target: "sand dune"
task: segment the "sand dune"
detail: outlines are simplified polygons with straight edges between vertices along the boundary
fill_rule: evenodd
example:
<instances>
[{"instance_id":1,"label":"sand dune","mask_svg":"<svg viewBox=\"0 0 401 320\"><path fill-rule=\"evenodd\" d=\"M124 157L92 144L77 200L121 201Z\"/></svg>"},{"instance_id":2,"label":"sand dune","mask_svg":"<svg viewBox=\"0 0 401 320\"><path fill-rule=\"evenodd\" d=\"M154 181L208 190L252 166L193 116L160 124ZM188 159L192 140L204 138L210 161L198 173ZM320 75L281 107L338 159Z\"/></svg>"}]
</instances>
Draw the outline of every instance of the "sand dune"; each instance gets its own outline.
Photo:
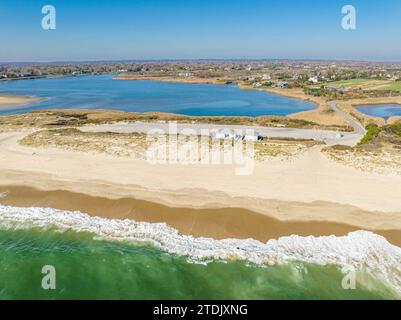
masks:
<instances>
[{"instance_id":1,"label":"sand dune","mask_svg":"<svg viewBox=\"0 0 401 320\"><path fill-rule=\"evenodd\" d=\"M42 190L63 190L107 199L134 198L148 201L172 208L212 209L231 208L245 209L284 222L320 222L344 224L357 229L382 230L392 231L392 239L399 239L401 227L401 209L400 194L401 176L366 173L333 162L321 154L319 146L313 147L299 157L286 161L257 162L252 176L236 176L234 165L151 165L147 161L90 152L79 152L53 148L32 148L22 146L17 142L31 131L23 132L4 132L0 134L0 182L3 191L7 191L7 186L21 186L32 187ZM195 220L186 221L190 224L185 227L188 233ZM311 234L316 233L318 229L311 228Z\"/></svg>"}]
</instances>

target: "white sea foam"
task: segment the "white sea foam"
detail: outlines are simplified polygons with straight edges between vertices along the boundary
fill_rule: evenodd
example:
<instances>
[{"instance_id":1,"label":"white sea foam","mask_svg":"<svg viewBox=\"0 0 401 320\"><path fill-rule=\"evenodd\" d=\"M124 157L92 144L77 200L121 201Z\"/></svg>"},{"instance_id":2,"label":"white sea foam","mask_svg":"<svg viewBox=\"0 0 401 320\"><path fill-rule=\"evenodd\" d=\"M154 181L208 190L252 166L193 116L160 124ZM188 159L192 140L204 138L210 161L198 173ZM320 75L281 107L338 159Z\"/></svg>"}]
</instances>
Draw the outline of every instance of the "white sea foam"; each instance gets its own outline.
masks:
<instances>
[{"instance_id":1,"label":"white sea foam","mask_svg":"<svg viewBox=\"0 0 401 320\"><path fill-rule=\"evenodd\" d=\"M210 238L198 238L179 234L177 230L172 228L165 224L156 224L122 220L93 217L80 212L74 212L45 208L19 208L0 205L0 224L2 228L54 227L60 230L73 230L77 232L89 232L95 234L97 238L119 241L124 241L148 243L166 252L187 257L193 261L206 261L211 259L220 260L243 260L258 264L269 265L294 261L299 261L323 265L331 264L347 268L352 267L358 270L363 270L392 285L395 290L401 294L401 248L392 245L384 238L371 232L357 231L342 237L331 236L317 237L302 237L294 235L273 240L264 243L251 239L242 240L236 239L215 240Z\"/></svg>"}]
</instances>

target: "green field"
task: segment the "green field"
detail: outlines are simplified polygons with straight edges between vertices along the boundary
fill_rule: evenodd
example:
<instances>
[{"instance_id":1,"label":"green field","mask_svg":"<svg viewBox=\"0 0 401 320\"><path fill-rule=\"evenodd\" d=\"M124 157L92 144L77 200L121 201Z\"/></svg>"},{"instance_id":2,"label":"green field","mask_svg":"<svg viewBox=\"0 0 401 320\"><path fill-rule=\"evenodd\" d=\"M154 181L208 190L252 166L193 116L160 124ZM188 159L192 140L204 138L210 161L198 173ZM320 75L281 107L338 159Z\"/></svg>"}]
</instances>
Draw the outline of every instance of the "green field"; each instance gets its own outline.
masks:
<instances>
[{"instance_id":1,"label":"green field","mask_svg":"<svg viewBox=\"0 0 401 320\"><path fill-rule=\"evenodd\" d=\"M388 90L397 91L401 91L401 83L397 85L391 85L387 86L383 89L380 90Z\"/></svg>"},{"instance_id":2,"label":"green field","mask_svg":"<svg viewBox=\"0 0 401 320\"><path fill-rule=\"evenodd\" d=\"M344 80L331 82L326 85L333 86L344 86L350 90L354 89L369 90L384 90L401 91L401 81L397 82L398 81L386 80L361 79L352 79L348 80Z\"/></svg>"}]
</instances>

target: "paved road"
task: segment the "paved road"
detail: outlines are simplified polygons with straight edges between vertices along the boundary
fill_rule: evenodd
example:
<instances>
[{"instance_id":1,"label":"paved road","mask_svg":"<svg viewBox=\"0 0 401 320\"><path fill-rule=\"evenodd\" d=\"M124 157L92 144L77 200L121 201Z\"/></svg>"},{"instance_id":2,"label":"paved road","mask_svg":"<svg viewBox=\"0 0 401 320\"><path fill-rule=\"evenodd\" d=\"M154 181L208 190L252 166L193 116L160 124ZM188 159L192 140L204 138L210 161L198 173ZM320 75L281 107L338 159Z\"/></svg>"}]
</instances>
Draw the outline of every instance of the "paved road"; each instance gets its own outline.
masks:
<instances>
[{"instance_id":1,"label":"paved road","mask_svg":"<svg viewBox=\"0 0 401 320\"><path fill-rule=\"evenodd\" d=\"M121 123L83 126L81 130L89 132L106 132L129 133L149 133L155 130L161 131L164 133L174 134L179 133L187 135L210 135L214 132L219 131L231 131L229 132L240 131L245 135L247 130L253 130L254 133L264 137L271 138L311 139L321 141L329 145L342 145L353 146L358 143L365 133L365 130L361 124L352 117L338 108L335 102L330 102L329 105L332 109L351 124L355 132L342 132L326 130L309 129L287 128L252 126L226 125L206 124L183 124L153 123L138 122L134 123Z\"/></svg>"},{"instance_id":2,"label":"paved road","mask_svg":"<svg viewBox=\"0 0 401 320\"><path fill-rule=\"evenodd\" d=\"M168 133L175 134L176 132L187 135L210 135L214 132L219 131L231 132L236 131L240 131L244 136L248 130L253 130L254 133L264 137L275 138L311 139L325 142L329 145L340 144L350 145L356 138L354 133L340 133L336 131L302 129L288 128L272 128L256 126L243 126L204 124L176 124L176 126L166 123L146 123L139 122L135 123L123 123L96 125L85 126L79 129L89 132L106 132L129 133L150 133L156 130L160 130L164 133Z\"/></svg>"},{"instance_id":3,"label":"paved road","mask_svg":"<svg viewBox=\"0 0 401 320\"><path fill-rule=\"evenodd\" d=\"M354 132L363 135L365 135L366 131L363 125L357 120L349 114L343 111L339 108L338 109L337 104L335 101L331 101L330 103L329 101L329 107L333 110L348 122L354 128Z\"/></svg>"},{"instance_id":4,"label":"paved road","mask_svg":"<svg viewBox=\"0 0 401 320\"><path fill-rule=\"evenodd\" d=\"M363 137L366 133L366 131L363 125L356 119L349 114L343 111L339 108L338 107L336 101L332 101L328 103L329 107L334 111L341 117L347 121L354 129L354 132L350 135L346 137L345 138L342 144L352 146L354 146L359 143L359 142Z\"/></svg>"}]
</instances>

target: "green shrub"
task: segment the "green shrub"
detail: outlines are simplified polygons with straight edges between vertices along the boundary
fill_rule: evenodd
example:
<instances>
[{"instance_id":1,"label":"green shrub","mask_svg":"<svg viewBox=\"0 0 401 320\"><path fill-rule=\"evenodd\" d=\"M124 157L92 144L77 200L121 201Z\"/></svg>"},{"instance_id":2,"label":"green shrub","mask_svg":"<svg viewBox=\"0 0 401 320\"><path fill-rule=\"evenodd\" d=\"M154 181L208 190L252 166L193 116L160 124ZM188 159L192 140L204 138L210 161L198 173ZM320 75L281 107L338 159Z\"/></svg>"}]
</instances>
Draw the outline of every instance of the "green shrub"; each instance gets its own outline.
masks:
<instances>
[{"instance_id":1,"label":"green shrub","mask_svg":"<svg viewBox=\"0 0 401 320\"><path fill-rule=\"evenodd\" d=\"M272 82L268 81L270 82L265 82L261 85L264 87L271 87L273 84L273 82Z\"/></svg>"},{"instance_id":2,"label":"green shrub","mask_svg":"<svg viewBox=\"0 0 401 320\"><path fill-rule=\"evenodd\" d=\"M383 128L387 131L386 132L397 135L399 137L401 137L401 123L396 123L398 124L389 125Z\"/></svg>"},{"instance_id":3,"label":"green shrub","mask_svg":"<svg viewBox=\"0 0 401 320\"><path fill-rule=\"evenodd\" d=\"M368 124L366 127L367 132L366 133L359 143L359 145L362 145L371 143L379 134L381 130L381 129L378 125L374 124Z\"/></svg>"}]
</instances>

